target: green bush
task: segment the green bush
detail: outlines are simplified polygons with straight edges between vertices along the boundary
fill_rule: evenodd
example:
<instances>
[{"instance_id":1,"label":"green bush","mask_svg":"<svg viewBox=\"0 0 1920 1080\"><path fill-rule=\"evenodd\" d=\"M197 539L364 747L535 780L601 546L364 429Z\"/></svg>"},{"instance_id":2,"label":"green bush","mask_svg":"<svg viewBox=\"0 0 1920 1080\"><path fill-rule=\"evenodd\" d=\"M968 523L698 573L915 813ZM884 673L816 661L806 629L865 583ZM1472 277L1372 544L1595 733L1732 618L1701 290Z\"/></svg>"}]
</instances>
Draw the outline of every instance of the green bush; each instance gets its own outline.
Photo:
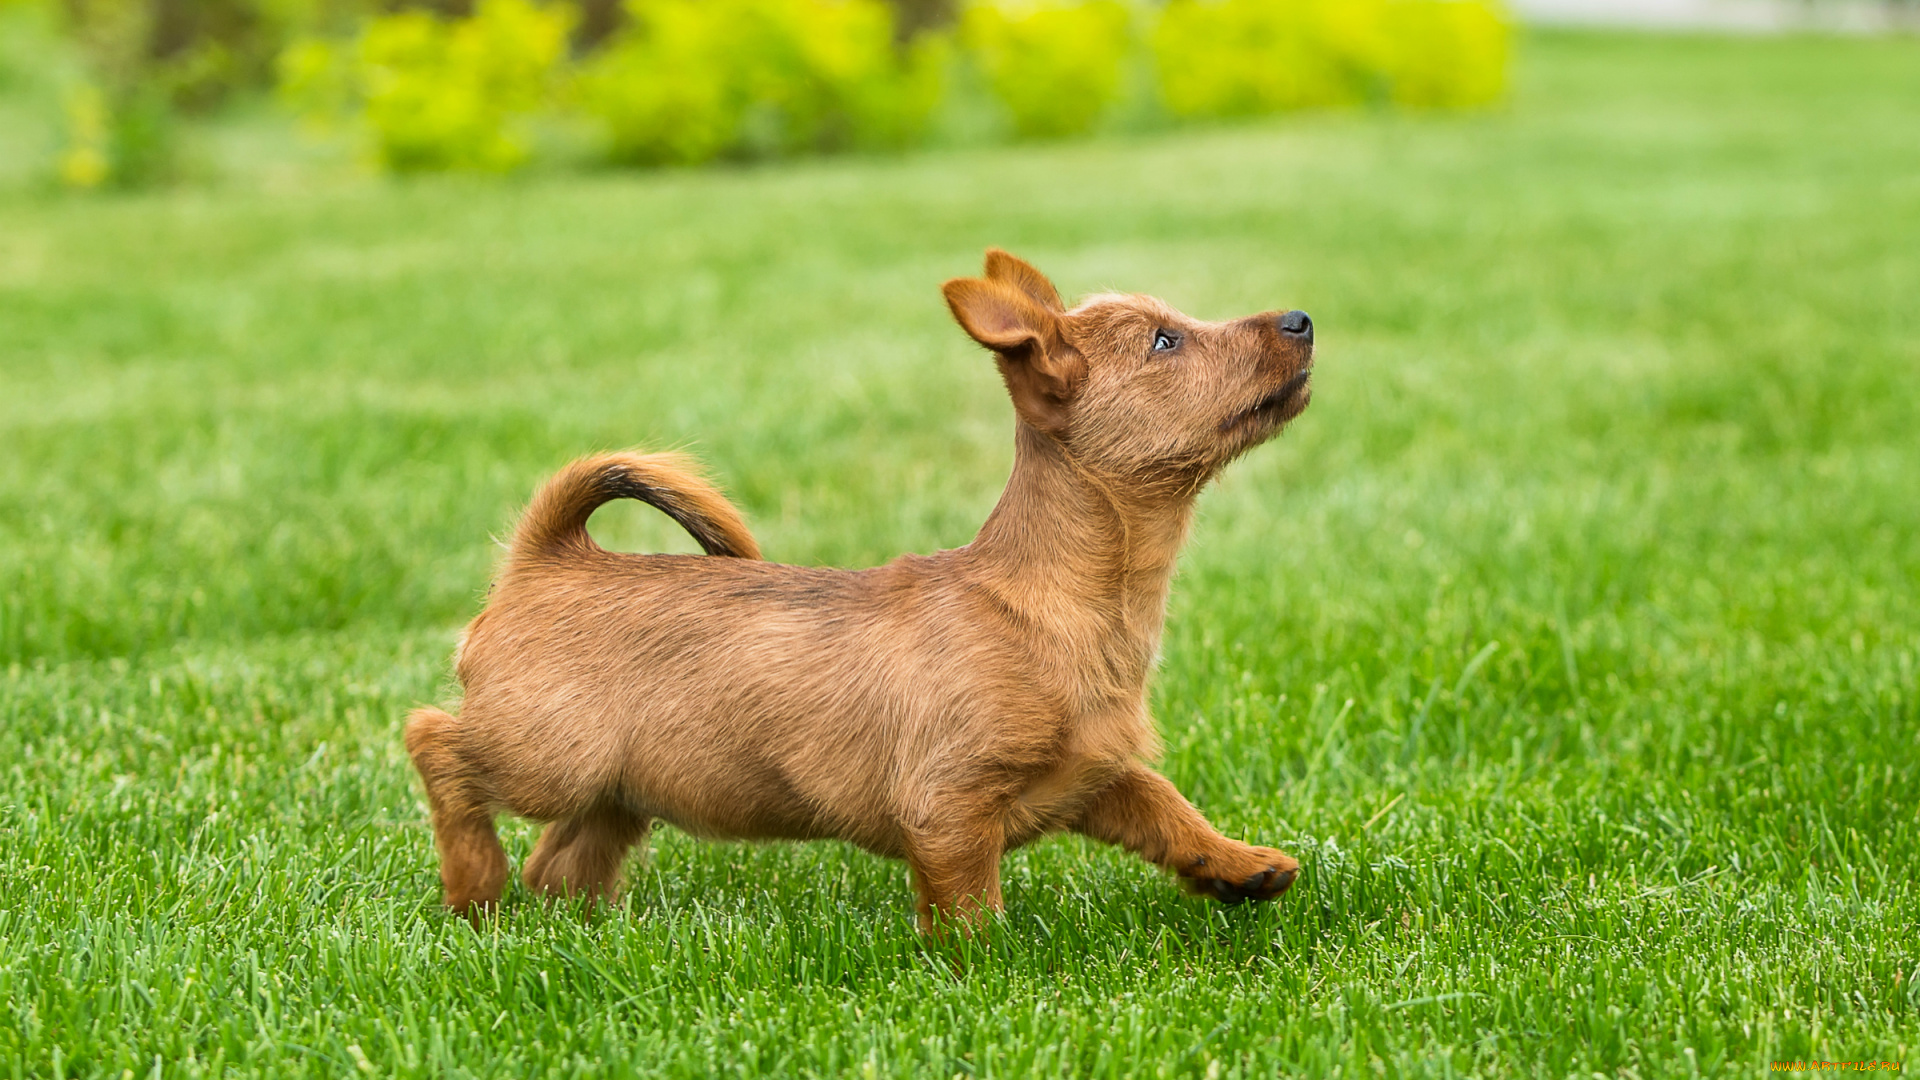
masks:
<instances>
[{"instance_id":1,"label":"green bush","mask_svg":"<svg viewBox=\"0 0 1920 1080\"><path fill-rule=\"evenodd\" d=\"M82 83L70 89L65 100L66 144L59 161L58 175L61 182L75 188L92 188L107 185L130 188L151 186L173 180L179 166L177 119L163 90L138 83L108 91L93 83Z\"/></svg>"},{"instance_id":2,"label":"green bush","mask_svg":"<svg viewBox=\"0 0 1920 1080\"><path fill-rule=\"evenodd\" d=\"M1015 5L1003 2L979 2L967 8L962 17L962 38L997 100L1006 108L1016 133L1023 138L1061 137L1086 132L1117 99L1125 62L1132 49L1131 14L1118 0L1088 0L1076 4Z\"/></svg>"},{"instance_id":3,"label":"green bush","mask_svg":"<svg viewBox=\"0 0 1920 1080\"><path fill-rule=\"evenodd\" d=\"M297 43L282 56L282 80L288 94L313 114L324 115L346 103L357 105L379 162L393 171L456 169L502 171L525 162L531 146L516 124L548 102L562 74L572 16L570 8L538 5L527 0L481 0L471 18L450 20L415 10L369 19L350 50L312 39Z\"/></svg>"},{"instance_id":4,"label":"green bush","mask_svg":"<svg viewBox=\"0 0 1920 1080\"><path fill-rule=\"evenodd\" d=\"M1394 102L1417 107L1471 107L1495 101L1505 94L1511 32L1500 6L1487 0L1391 0L1386 6L1388 29L1385 72Z\"/></svg>"},{"instance_id":5,"label":"green bush","mask_svg":"<svg viewBox=\"0 0 1920 1080\"><path fill-rule=\"evenodd\" d=\"M1370 17L1352 13L1380 5L1339 0L1174 0L1163 13L1153 36L1152 45L1164 101L1177 116L1231 116L1354 102L1367 96L1367 60L1376 52L1364 31Z\"/></svg>"},{"instance_id":6,"label":"green bush","mask_svg":"<svg viewBox=\"0 0 1920 1080\"><path fill-rule=\"evenodd\" d=\"M621 162L692 164L723 156L748 157L859 147L900 147L916 141L940 95L945 41L925 35L904 51L896 48L892 10L879 0L628 0L630 26L588 65L579 83L579 104L605 129L610 157Z\"/></svg>"},{"instance_id":7,"label":"green bush","mask_svg":"<svg viewBox=\"0 0 1920 1080\"><path fill-rule=\"evenodd\" d=\"M204 53L161 54L155 47L157 6L144 0L70 0L60 10L80 63L81 80L65 93L65 145L59 164L59 178L67 185L86 188L107 185L126 187L148 186L173 179L179 163L176 112L184 88L193 85Z\"/></svg>"},{"instance_id":8,"label":"green bush","mask_svg":"<svg viewBox=\"0 0 1920 1080\"><path fill-rule=\"evenodd\" d=\"M64 140L56 174L70 187L143 186L168 181L181 172L182 116L211 111L238 95L265 85L285 41L297 31L344 26L373 8L379 0L0 0L0 7L35 7L59 25L77 76L64 95Z\"/></svg>"},{"instance_id":9,"label":"green bush","mask_svg":"<svg viewBox=\"0 0 1920 1080\"><path fill-rule=\"evenodd\" d=\"M1174 115L1218 117L1350 104L1383 99L1415 106L1470 106L1495 100L1504 92L1509 30L1497 6L1486 0L1171 0L1155 28L1152 43L1163 99Z\"/></svg>"},{"instance_id":10,"label":"green bush","mask_svg":"<svg viewBox=\"0 0 1920 1080\"><path fill-rule=\"evenodd\" d=\"M860 148L903 148L923 141L948 89L956 42L943 31L924 31L902 43L893 5L881 0L626 0L624 24L597 51L576 60L565 47L572 6L537 6L530 0L482 0L472 18L448 19L412 11L368 20L351 46L306 39L281 56L282 86L314 115L354 114L373 137L378 159L390 169L510 169L531 152L514 123L543 104L560 103L599 128L609 160L630 165L681 164ZM1172 0L1159 8L1134 0L974 0L960 15L957 43L984 86L952 116L982 116L997 107L1020 139L1083 134L1104 119L1127 122L1114 108L1130 72L1153 72L1167 112L1176 117L1217 117L1365 103L1461 108L1496 100L1505 90L1509 29L1495 0ZM284 0L311 4L360 0Z\"/></svg>"}]
</instances>

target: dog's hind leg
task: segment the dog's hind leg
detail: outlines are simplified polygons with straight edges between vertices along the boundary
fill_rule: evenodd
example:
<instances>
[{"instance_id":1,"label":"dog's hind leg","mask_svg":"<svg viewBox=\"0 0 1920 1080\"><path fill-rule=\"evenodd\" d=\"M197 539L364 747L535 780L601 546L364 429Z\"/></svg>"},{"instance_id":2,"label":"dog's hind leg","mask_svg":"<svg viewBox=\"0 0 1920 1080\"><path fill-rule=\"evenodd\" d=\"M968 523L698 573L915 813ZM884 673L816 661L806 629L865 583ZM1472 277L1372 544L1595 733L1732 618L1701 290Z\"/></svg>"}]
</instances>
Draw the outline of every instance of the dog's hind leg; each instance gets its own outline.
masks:
<instances>
[{"instance_id":1,"label":"dog's hind leg","mask_svg":"<svg viewBox=\"0 0 1920 1080\"><path fill-rule=\"evenodd\" d=\"M617 901L623 861L629 849L648 835L651 819L614 804L603 802L575 816L548 824L523 870L523 880L531 890L553 897L586 897L590 905L596 901L610 905Z\"/></svg>"},{"instance_id":2,"label":"dog's hind leg","mask_svg":"<svg viewBox=\"0 0 1920 1080\"><path fill-rule=\"evenodd\" d=\"M932 832L910 833L907 856L919 897L918 912L922 931L937 934L951 924L966 933L983 926L990 913L1003 910L999 863L1005 851L1004 827L997 818L970 826L957 824Z\"/></svg>"},{"instance_id":3,"label":"dog's hind leg","mask_svg":"<svg viewBox=\"0 0 1920 1080\"><path fill-rule=\"evenodd\" d=\"M459 734L459 721L439 708L420 708L411 713L405 731L405 745L426 787L432 814L434 839L440 855L445 906L473 918L497 903L509 873L506 858L494 828L492 807L472 772L454 750Z\"/></svg>"},{"instance_id":4,"label":"dog's hind leg","mask_svg":"<svg viewBox=\"0 0 1920 1080\"><path fill-rule=\"evenodd\" d=\"M1285 892L1297 875L1299 863L1276 849L1253 847L1221 836L1166 778L1144 767L1135 767L1095 797L1072 828L1084 835L1121 846L1182 877L1191 891L1226 903L1273 898Z\"/></svg>"}]
</instances>

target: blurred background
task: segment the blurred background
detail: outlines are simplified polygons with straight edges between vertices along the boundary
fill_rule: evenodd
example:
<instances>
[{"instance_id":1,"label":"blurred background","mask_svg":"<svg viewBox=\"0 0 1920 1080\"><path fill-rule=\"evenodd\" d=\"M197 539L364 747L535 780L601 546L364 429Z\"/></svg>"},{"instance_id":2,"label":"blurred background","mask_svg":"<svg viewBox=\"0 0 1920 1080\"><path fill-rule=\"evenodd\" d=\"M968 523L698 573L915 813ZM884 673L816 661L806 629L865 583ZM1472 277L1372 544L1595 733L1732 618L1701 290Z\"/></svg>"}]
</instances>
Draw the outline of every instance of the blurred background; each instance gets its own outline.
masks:
<instances>
[{"instance_id":1,"label":"blurred background","mask_svg":"<svg viewBox=\"0 0 1920 1080\"><path fill-rule=\"evenodd\" d=\"M1915 1059L1919 991L1920 729L1920 41L1906 0L951 0L0 0L0 1069L27 1075L427 1075L1755 1075L1776 1059ZM1176 583L1154 698L1169 776L1228 833L1290 849L1308 869L1282 904L1222 911L1185 897L1132 857L1063 838L1007 858L1008 931L965 979L917 942L903 868L835 845L733 848L658 830L622 920L549 915L519 892L485 934L440 916L432 842L398 729L414 703L451 700L451 643L482 603L503 532L541 477L592 449L683 447L709 464L774 560L856 566L967 543L1001 491L1011 458L1011 412L990 360L951 323L938 284L977 270L989 244L1027 257L1072 297L1109 289L1152 293L1201 319L1305 308L1319 337L1313 407L1206 492ZM624 551L693 550L657 513L619 504L594 516L595 537Z\"/></svg>"},{"instance_id":2,"label":"blurred background","mask_svg":"<svg viewBox=\"0 0 1920 1080\"><path fill-rule=\"evenodd\" d=\"M231 0L4 0L14 96L39 96L6 129L12 173L52 171L67 186L147 185L233 164L192 135L197 122L276 99L313 134L333 131L362 162L387 171L510 170L531 166L658 165L1141 131L1187 122L1370 102L1435 109L1486 106L1506 93L1510 17L1540 24L1873 32L1920 26L1913 0L1523 0L1510 13L1491 0L1213 0L966 3L962 0Z\"/></svg>"},{"instance_id":3,"label":"blurred background","mask_svg":"<svg viewBox=\"0 0 1920 1080\"><path fill-rule=\"evenodd\" d=\"M364 164L389 172L671 165L1142 131L1186 121L1365 103L1456 109L1495 102L1505 90L1508 29L1498 7L1474 0L1372 0L1362 3L1273 0L1163 5L1117 0L1054 4L895 0L159 0L7 0L17 80L41 83L43 119L41 161L55 139L59 182L79 187L160 183L220 164L195 158L194 122L276 98L314 134L335 131Z\"/></svg>"}]
</instances>

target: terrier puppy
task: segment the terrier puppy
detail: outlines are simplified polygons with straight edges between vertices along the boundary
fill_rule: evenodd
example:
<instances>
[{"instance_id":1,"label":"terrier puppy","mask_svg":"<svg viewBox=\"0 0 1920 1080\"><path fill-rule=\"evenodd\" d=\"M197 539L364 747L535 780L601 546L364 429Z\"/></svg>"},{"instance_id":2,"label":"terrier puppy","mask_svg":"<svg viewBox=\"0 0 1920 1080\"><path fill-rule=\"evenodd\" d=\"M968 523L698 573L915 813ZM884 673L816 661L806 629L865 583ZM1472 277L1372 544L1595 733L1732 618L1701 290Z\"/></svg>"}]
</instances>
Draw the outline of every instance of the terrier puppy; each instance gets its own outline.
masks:
<instances>
[{"instance_id":1,"label":"terrier puppy","mask_svg":"<svg viewBox=\"0 0 1920 1080\"><path fill-rule=\"evenodd\" d=\"M1230 460L1272 436L1309 404L1314 331L1305 312L1266 313L1223 323L1198 322L1145 295L1097 295L1069 311L1045 276L1007 252L988 251L984 277L948 280L942 290L960 327L993 353L1016 411L1016 459L1006 491L971 545L856 571L765 563L736 509L677 455L604 454L572 463L540 489L518 526L486 609L467 627L455 659L465 694L459 717L431 707L411 713L404 740L428 792L447 906L471 914L498 901L509 869L492 820L500 810L548 823L522 875L535 892L613 900L624 856L658 818L699 836L753 840L837 838L910 864L922 926L976 923L1002 905L999 865L1005 851L1065 829L1130 849L1223 903L1279 896L1294 882L1299 863L1283 852L1222 837L1169 782L1142 762L1158 748L1145 693L1160 641L1169 584L1199 489ZM617 497L649 502L690 531L706 556L609 553L584 528L594 508Z\"/></svg>"}]
</instances>

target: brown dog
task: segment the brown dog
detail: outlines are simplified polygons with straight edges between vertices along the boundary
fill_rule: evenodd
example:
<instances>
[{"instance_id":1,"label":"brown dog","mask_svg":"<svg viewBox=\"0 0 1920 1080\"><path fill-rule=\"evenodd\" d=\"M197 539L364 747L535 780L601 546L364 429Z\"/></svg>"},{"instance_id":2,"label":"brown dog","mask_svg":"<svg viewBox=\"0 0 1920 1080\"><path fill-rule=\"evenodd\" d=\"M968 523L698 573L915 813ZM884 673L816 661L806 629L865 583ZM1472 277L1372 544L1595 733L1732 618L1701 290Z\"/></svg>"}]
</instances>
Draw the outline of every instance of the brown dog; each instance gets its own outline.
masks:
<instances>
[{"instance_id":1,"label":"brown dog","mask_svg":"<svg viewBox=\"0 0 1920 1080\"><path fill-rule=\"evenodd\" d=\"M1169 583L1199 489L1229 460L1270 437L1308 405L1313 331L1305 313L1264 314L1224 323L1199 323L1146 296L1099 295L1067 311L1049 281L1027 263L992 249L984 277L947 281L944 295L961 327L994 353L1016 410L1016 459L1006 492L971 545L859 571L767 564L734 508L677 456L612 454L578 460L543 486L519 524L487 607L468 627L455 658L466 696L459 716L422 707L408 721L405 743L429 793L447 906L469 912L498 900L509 870L492 821L500 810L549 823L523 871L527 885L545 894L613 898L624 856L658 818L700 836L749 839L839 838L911 864L923 927L1001 908L1001 855L1049 832L1068 829L1130 849L1223 902L1276 897L1294 881L1299 863L1284 853L1223 838L1168 782L1141 762L1157 748L1145 687L1159 647ZM624 496L655 505L691 532L707 556L618 554L596 547L584 527L596 506Z\"/></svg>"}]
</instances>

